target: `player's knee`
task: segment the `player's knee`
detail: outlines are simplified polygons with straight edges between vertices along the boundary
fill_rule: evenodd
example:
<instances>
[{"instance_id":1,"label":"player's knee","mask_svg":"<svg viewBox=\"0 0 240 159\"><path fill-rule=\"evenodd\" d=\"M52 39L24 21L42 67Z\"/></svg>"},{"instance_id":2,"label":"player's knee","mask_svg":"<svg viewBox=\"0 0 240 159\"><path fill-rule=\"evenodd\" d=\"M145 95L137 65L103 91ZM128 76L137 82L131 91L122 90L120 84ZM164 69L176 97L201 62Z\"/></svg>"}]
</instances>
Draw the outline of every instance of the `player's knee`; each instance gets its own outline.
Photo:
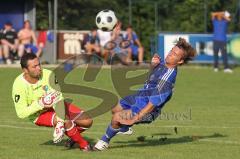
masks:
<instances>
[{"instance_id":1,"label":"player's knee","mask_svg":"<svg viewBox=\"0 0 240 159\"><path fill-rule=\"evenodd\" d=\"M65 120L64 127L67 129L71 128L73 126L73 122L70 120Z\"/></svg>"},{"instance_id":2,"label":"player's knee","mask_svg":"<svg viewBox=\"0 0 240 159\"><path fill-rule=\"evenodd\" d=\"M119 112L115 112L117 113L113 114L112 118L112 122L114 122L114 123L119 121L120 112L119 114Z\"/></svg>"},{"instance_id":3,"label":"player's knee","mask_svg":"<svg viewBox=\"0 0 240 159\"><path fill-rule=\"evenodd\" d=\"M112 127L117 128L119 126L119 122L117 114L118 115L120 114L118 113L114 114L116 115L113 115L111 123Z\"/></svg>"},{"instance_id":4,"label":"player's knee","mask_svg":"<svg viewBox=\"0 0 240 159\"><path fill-rule=\"evenodd\" d=\"M80 118L74 121L77 125L82 127L89 128L92 126L93 122L92 118L88 117L84 117Z\"/></svg>"},{"instance_id":5,"label":"player's knee","mask_svg":"<svg viewBox=\"0 0 240 159\"><path fill-rule=\"evenodd\" d=\"M93 122L94 121L90 118L88 119L87 119L83 122L85 122L85 127L90 128L92 126Z\"/></svg>"},{"instance_id":6,"label":"player's knee","mask_svg":"<svg viewBox=\"0 0 240 159\"><path fill-rule=\"evenodd\" d=\"M113 107L115 108L112 108L111 113L112 111L112 115L113 115L118 112L120 111L117 107Z\"/></svg>"}]
</instances>

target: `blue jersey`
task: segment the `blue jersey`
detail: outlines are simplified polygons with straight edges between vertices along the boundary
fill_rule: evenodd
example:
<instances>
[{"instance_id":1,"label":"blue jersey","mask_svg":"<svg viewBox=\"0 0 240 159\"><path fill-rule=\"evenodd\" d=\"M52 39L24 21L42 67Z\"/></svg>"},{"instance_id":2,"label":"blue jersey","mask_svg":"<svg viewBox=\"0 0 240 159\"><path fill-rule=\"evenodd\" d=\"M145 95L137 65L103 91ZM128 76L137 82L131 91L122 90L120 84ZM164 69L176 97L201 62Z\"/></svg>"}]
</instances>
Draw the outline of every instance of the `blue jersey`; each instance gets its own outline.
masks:
<instances>
[{"instance_id":1,"label":"blue jersey","mask_svg":"<svg viewBox=\"0 0 240 159\"><path fill-rule=\"evenodd\" d=\"M227 40L227 31L228 21L224 19L221 20L217 20L216 18L214 19L213 20L213 25L214 29L213 27L214 32L213 39L214 40L226 42Z\"/></svg>"},{"instance_id":2,"label":"blue jersey","mask_svg":"<svg viewBox=\"0 0 240 159\"><path fill-rule=\"evenodd\" d=\"M87 37L87 40L85 40L91 44L100 44L100 40L98 36L93 36L90 32Z\"/></svg>"},{"instance_id":3,"label":"blue jersey","mask_svg":"<svg viewBox=\"0 0 240 159\"><path fill-rule=\"evenodd\" d=\"M119 101L123 109L132 109L133 113L137 113L140 111L150 102L154 105L155 109L156 109L160 110L169 99L171 98L177 74L177 69L175 68L168 68L163 64L165 63L161 63L153 69L145 83L143 88L140 89L136 94L128 96Z\"/></svg>"},{"instance_id":4,"label":"blue jersey","mask_svg":"<svg viewBox=\"0 0 240 159\"><path fill-rule=\"evenodd\" d=\"M136 33L134 32L132 32L131 39L128 35L127 33L126 36L123 38L126 40L130 40L131 45L134 45L136 40L138 40L138 37Z\"/></svg>"},{"instance_id":5,"label":"blue jersey","mask_svg":"<svg viewBox=\"0 0 240 159\"><path fill-rule=\"evenodd\" d=\"M130 40L130 47L133 55L136 55L134 56L138 55L138 45L136 45L135 41L138 40L138 37L136 33L134 32L133 31L131 37L128 36L128 34L123 38L126 40Z\"/></svg>"}]
</instances>

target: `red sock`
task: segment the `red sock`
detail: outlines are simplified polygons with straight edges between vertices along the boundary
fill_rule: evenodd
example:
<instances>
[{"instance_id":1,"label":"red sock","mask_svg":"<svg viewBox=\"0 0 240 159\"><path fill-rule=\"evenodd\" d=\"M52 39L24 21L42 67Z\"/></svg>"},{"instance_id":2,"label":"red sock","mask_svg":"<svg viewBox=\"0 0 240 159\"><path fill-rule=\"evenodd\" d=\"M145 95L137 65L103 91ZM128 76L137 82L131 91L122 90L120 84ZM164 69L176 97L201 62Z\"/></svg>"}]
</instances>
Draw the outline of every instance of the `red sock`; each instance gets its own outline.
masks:
<instances>
[{"instance_id":1,"label":"red sock","mask_svg":"<svg viewBox=\"0 0 240 159\"><path fill-rule=\"evenodd\" d=\"M68 137L69 137L75 142L79 144L80 148L83 148L87 146L88 144L88 142L82 137L77 128L77 127L74 126L74 127L69 130L65 130L67 131L65 132Z\"/></svg>"}]
</instances>

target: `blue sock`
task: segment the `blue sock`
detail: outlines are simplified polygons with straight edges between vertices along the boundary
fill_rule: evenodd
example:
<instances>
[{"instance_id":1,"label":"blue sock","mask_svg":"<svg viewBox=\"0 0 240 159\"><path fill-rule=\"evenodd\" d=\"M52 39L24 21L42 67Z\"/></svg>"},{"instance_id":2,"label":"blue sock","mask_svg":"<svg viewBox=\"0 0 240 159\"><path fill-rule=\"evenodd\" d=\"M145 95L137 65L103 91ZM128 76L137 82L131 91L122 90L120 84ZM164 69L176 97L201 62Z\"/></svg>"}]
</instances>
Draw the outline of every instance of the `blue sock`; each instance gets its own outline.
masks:
<instances>
[{"instance_id":1,"label":"blue sock","mask_svg":"<svg viewBox=\"0 0 240 159\"><path fill-rule=\"evenodd\" d=\"M112 128L111 124L110 124L107 129L106 132L106 134L102 136L101 140L105 141L105 142L109 143L109 142L111 139L113 137L118 133L120 129L116 129Z\"/></svg>"},{"instance_id":2,"label":"blue sock","mask_svg":"<svg viewBox=\"0 0 240 159\"><path fill-rule=\"evenodd\" d=\"M130 126L126 125L122 125L120 129L120 132L127 132L128 131Z\"/></svg>"}]
</instances>

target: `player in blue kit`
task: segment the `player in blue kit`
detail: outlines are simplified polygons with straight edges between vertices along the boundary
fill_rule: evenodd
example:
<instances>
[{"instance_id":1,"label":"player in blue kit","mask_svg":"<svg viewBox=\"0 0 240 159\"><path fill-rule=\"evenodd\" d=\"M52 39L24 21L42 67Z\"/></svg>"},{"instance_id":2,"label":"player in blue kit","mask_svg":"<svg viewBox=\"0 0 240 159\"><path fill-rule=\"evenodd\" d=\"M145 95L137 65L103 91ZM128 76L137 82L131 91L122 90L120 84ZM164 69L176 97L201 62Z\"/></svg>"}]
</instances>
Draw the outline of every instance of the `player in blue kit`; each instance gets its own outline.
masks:
<instances>
[{"instance_id":1,"label":"player in blue kit","mask_svg":"<svg viewBox=\"0 0 240 159\"><path fill-rule=\"evenodd\" d=\"M185 39L179 38L175 45L169 53L165 59L165 63L161 61L159 56L155 54L152 60L152 65L153 69L151 73L145 83L143 88L139 90L136 94L128 96L120 100L119 104L115 106L112 110L112 120L107 129L106 132L99 141L95 144L94 149L102 151L108 148L110 140L118 133L127 133L132 130L130 127L135 124L146 123L150 123L156 119L159 115L162 109L166 102L170 100L174 86L177 74L177 66L185 63L193 58L196 54L196 52L189 43L187 43Z\"/></svg>"}]
</instances>

